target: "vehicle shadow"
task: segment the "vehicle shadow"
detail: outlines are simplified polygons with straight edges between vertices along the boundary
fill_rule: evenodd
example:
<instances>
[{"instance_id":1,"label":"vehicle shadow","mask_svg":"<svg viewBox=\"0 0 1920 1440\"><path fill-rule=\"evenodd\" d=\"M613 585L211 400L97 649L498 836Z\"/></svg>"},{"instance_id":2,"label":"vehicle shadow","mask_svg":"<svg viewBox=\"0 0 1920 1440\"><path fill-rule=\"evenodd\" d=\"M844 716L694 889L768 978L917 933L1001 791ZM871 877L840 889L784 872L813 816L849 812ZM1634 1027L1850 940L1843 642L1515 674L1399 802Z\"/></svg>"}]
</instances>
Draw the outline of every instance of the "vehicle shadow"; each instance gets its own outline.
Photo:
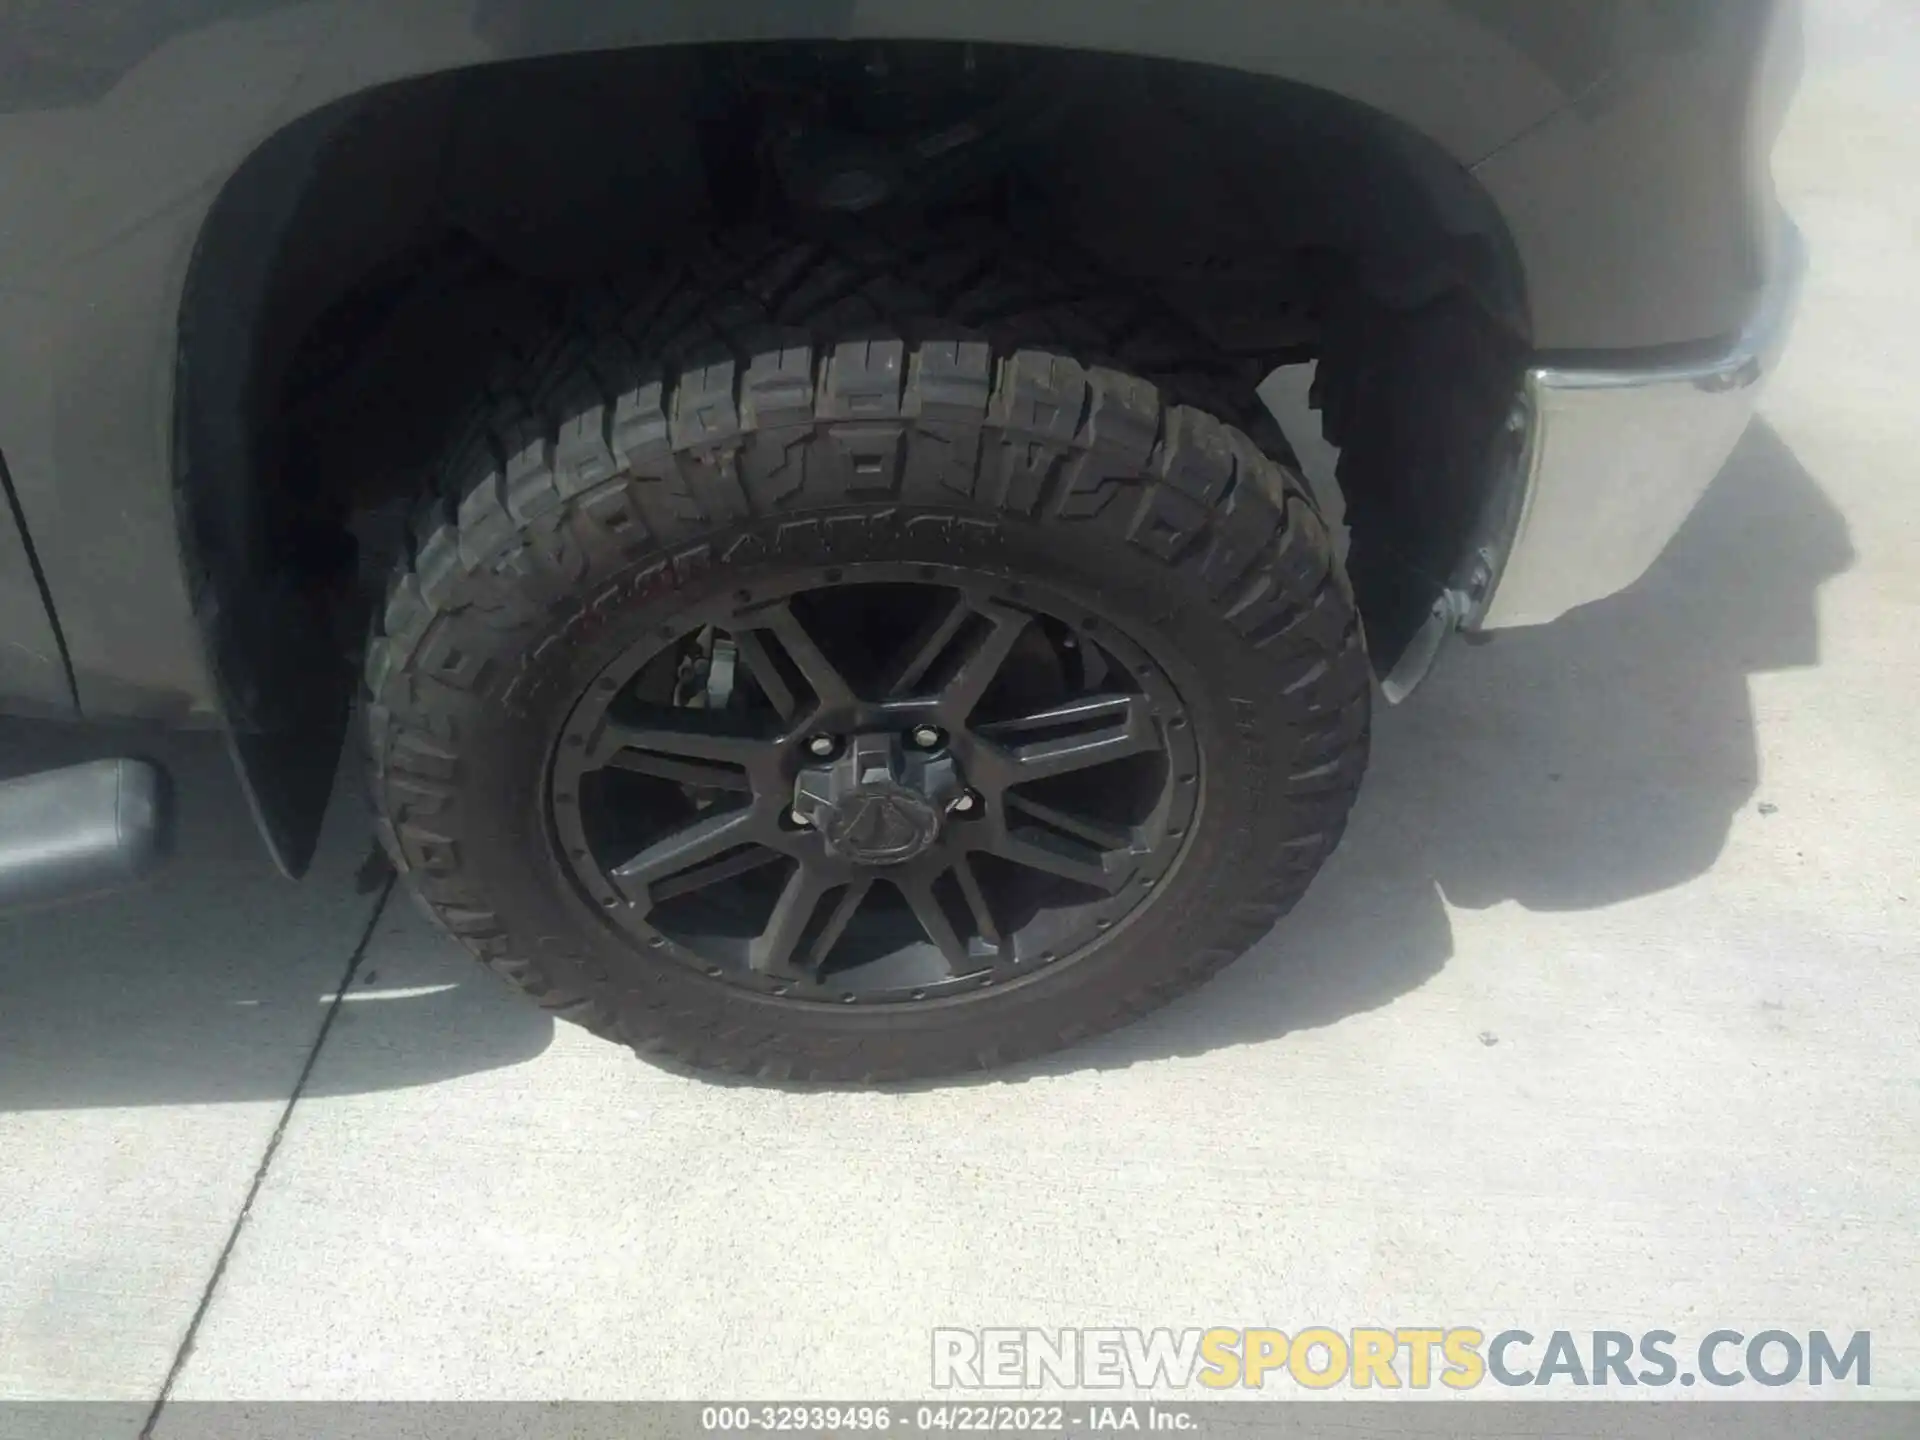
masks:
<instances>
[{"instance_id":1,"label":"vehicle shadow","mask_svg":"<svg viewBox=\"0 0 1920 1440\"><path fill-rule=\"evenodd\" d=\"M1701 875L1721 852L1734 814L1755 796L1758 746L1746 680L1754 673L1813 665L1819 660L1817 587L1853 563L1845 520L1770 426L1756 422L1666 553L1635 587L1544 627L1498 633L1483 644L1454 644L1421 689L1401 708L1376 707L1372 766L1344 842L1301 905L1263 943L1203 989L1136 1025L1036 1064L1030 1073L1065 1073L1272 1039L1382 1006L1425 983L1454 951L1446 905L1478 909L1508 900L1535 910L1577 911L1657 892Z\"/></svg>"},{"instance_id":2,"label":"vehicle shadow","mask_svg":"<svg viewBox=\"0 0 1920 1440\"><path fill-rule=\"evenodd\" d=\"M73 904L0 915L0 1111L285 1100L300 1078L352 956L366 946L341 1022L350 1026L372 1006L386 1007L400 1044L359 1047L353 1067L318 1066L306 1094L373 1091L428 1083L529 1060L550 1044L553 1023L412 915L404 895L388 892L384 865L369 865L371 825L352 774L338 783L313 869L299 885L273 871L219 735L88 731L0 719L0 778L115 753L140 755L163 763L171 778L179 818L174 857L141 888Z\"/></svg>"}]
</instances>

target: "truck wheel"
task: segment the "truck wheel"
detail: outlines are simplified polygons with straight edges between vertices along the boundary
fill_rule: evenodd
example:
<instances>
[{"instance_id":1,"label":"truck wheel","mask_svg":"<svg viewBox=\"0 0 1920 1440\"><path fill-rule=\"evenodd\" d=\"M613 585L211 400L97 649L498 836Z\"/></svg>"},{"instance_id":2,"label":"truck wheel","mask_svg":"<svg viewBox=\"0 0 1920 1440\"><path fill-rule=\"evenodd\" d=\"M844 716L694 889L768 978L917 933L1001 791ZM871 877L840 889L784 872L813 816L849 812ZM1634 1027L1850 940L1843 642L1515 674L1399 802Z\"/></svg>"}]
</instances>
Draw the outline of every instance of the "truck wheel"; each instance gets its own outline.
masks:
<instances>
[{"instance_id":1,"label":"truck wheel","mask_svg":"<svg viewBox=\"0 0 1920 1440\"><path fill-rule=\"evenodd\" d=\"M1298 477L1217 416L1190 404L1192 367L1144 377L1106 366L1108 347L1046 348L948 303L880 314L873 283L806 312L800 246L755 258L749 283L698 286L681 322L594 312L553 343L528 381L490 401L396 575L366 663L373 787L386 849L435 917L503 976L554 1012L645 1053L711 1070L838 1083L939 1075L1031 1057L1126 1022L1200 982L1259 938L1298 899L1339 838L1366 760L1369 682L1358 625L1326 532Z\"/></svg>"}]
</instances>

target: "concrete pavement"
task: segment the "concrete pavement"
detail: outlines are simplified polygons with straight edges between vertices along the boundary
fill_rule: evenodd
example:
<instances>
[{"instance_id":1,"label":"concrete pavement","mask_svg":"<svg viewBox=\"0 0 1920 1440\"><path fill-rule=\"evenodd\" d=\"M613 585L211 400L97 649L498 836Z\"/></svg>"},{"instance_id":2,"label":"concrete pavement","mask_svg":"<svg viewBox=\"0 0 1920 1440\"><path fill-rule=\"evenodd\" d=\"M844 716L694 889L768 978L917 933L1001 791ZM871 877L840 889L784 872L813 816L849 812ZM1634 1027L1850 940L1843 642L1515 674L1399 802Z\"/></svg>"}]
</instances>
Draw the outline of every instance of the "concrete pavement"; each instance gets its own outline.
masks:
<instances>
[{"instance_id":1,"label":"concrete pavement","mask_svg":"<svg viewBox=\"0 0 1920 1440\"><path fill-rule=\"evenodd\" d=\"M1374 768L1347 842L1292 920L1210 987L1141 1025L1009 1076L903 1094L795 1094L672 1077L518 1003L412 913L354 891L365 825L343 788L316 879L296 889L270 879L211 750L178 762L219 801L165 888L93 908L0 920L0 1212L8 1216L0 1308L0 1395L97 1396L204 1398L922 1396L932 1326L1518 1324L1530 1329L1872 1329L1875 1394L1920 1394L1920 862L1920 494L1916 494L1920 310L1920 20L1909 5L1825 2L1812 15L1809 76L1775 168L1814 255L1803 320L1763 416L1667 555L1639 587L1548 628L1452 649L1409 705L1380 714ZM356 985L316 1050L329 1000L362 937Z\"/></svg>"}]
</instances>

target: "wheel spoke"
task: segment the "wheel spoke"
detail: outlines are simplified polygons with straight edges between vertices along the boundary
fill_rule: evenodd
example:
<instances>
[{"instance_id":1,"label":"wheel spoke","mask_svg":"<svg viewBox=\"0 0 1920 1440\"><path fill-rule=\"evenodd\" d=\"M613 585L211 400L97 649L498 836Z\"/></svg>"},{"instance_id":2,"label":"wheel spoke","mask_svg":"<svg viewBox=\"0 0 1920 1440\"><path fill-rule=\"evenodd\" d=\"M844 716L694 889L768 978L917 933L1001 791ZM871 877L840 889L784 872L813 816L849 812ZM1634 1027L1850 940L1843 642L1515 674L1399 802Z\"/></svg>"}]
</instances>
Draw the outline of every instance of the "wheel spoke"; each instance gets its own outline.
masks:
<instances>
[{"instance_id":1,"label":"wheel spoke","mask_svg":"<svg viewBox=\"0 0 1920 1440\"><path fill-rule=\"evenodd\" d=\"M750 630L771 633L813 691L821 708L832 708L853 704L856 697L845 679L816 643L789 605L781 604L760 612L751 618ZM764 672L756 667L756 678Z\"/></svg>"},{"instance_id":2,"label":"wheel spoke","mask_svg":"<svg viewBox=\"0 0 1920 1440\"><path fill-rule=\"evenodd\" d=\"M944 611L933 615L904 650L892 671L892 677L885 690L885 698L894 699L907 697L923 682L932 666L951 645L973 612L964 596L954 595L952 604Z\"/></svg>"},{"instance_id":3,"label":"wheel spoke","mask_svg":"<svg viewBox=\"0 0 1920 1440\"><path fill-rule=\"evenodd\" d=\"M950 975L968 974L975 966L973 958L954 928L930 883L901 884L902 892L930 942L940 951Z\"/></svg>"},{"instance_id":4,"label":"wheel spoke","mask_svg":"<svg viewBox=\"0 0 1920 1440\"><path fill-rule=\"evenodd\" d=\"M1009 792L1004 796L1003 806L1024 813L1051 827L1083 841L1102 852L1126 849L1133 838L1125 831L1038 802L1016 792Z\"/></svg>"},{"instance_id":5,"label":"wheel spoke","mask_svg":"<svg viewBox=\"0 0 1920 1440\"><path fill-rule=\"evenodd\" d=\"M759 634L751 630L732 632L739 657L784 724L792 724L799 717L799 705L791 687Z\"/></svg>"},{"instance_id":6,"label":"wheel spoke","mask_svg":"<svg viewBox=\"0 0 1920 1440\"><path fill-rule=\"evenodd\" d=\"M659 840L611 870L611 879L634 904L649 908L654 901L653 885L699 867L754 839L759 817L749 808L703 818Z\"/></svg>"},{"instance_id":7,"label":"wheel spoke","mask_svg":"<svg viewBox=\"0 0 1920 1440\"><path fill-rule=\"evenodd\" d=\"M1133 695L1093 696L1042 712L981 727L981 733L1003 746L1011 766L1009 784L1021 784L1092 767L1159 748L1158 738L1144 699ZM1021 741L1020 735L1070 728L1067 734Z\"/></svg>"},{"instance_id":8,"label":"wheel spoke","mask_svg":"<svg viewBox=\"0 0 1920 1440\"><path fill-rule=\"evenodd\" d=\"M802 864L790 874L762 931L749 945L749 965L753 970L764 974L794 976L804 972L793 964L795 952L826 891L815 872Z\"/></svg>"},{"instance_id":9,"label":"wheel spoke","mask_svg":"<svg viewBox=\"0 0 1920 1440\"><path fill-rule=\"evenodd\" d=\"M1140 697L1123 693L1105 693L1077 697L1059 705L1024 715L991 721L979 727L983 733L999 738L1075 726L1084 727L1096 721L1124 722Z\"/></svg>"},{"instance_id":10,"label":"wheel spoke","mask_svg":"<svg viewBox=\"0 0 1920 1440\"><path fill-rule=\"evenodd\" d=\"M636 750L624 749L614 753L606 760L606 768L653 776L689 786L731 791L749 792L752 782L745 773L732 767L694 760L683 760Z\"/></svg>"},{"instance_id":11,"label":"wheel spoke","mask_svg":"<svg viewBox=\"0 0 1920 1440\"><path fill-rule=\"evenodd\" d=\"M979 612L992 623L986 633L970 646L955 673L941 694L940 704L949 725L963 725L984 696L1028 625L1030 617L1020 612L996 609Z\"/></svg>"},{"instance_id":12,"label":"wheel spoke","mask_svg":"<svg viewBox=\"0 0 1920 1440\"><path fill-rule=\"evenodd\" d=\"M861 878L848 884L835 904L818 936L808 948L807 969L817 974L840 939L848 923L864 901L873 883L871 879Z\"/></svg>"},{"instance_id":13,"label":"wheel spoke","mask_svg":"<svg viewBox=\"0 0 1920 1440\"><path fill-rule=\"evenodd\" d=\"M1004 946L1004 936L996 920L967 855L963 852L955 860L953 872L974 920L975 927L984 942L998 950Z\"/></svg>"},{"instance_id":14,"label":"wheel spoke","mask_svg":"<svg viewBox=\"0 0 1920 1440\"><path fill-rule=\"evenodd\" d=\"M772 753L770 743L757 737L729 734L706 728L665 723L628 723L611 721L605 725L589 759L588 769L615 767L653 774L666 773L649 765L651 759L663 756L689 766L703 777L685 782L724 788L748 788L742 785L725 785L717 776L744 770Z\"/></svg>"},{"instance_id":15,"label":"wheel spoke","mask_svg":"<svg viewBox=\"0 0 1920 1440\"><path fill-rule=\"evenodd\" d=\"M649 892L652 903L656 906L679 896L696 891L763 867L782 859L781 852L763 847L752 847L739 850L675 874L652 885Z\"/></svg>"},{"instance_id":16,"label":"wheel spoke","mask_svg":"<svg viewBox=\"0 0 1920 1440\"><path fill-rule=\"evenodd\" d=\"M1026 831L1018 835L1008 834L999 838L988 847L993 854L1018 865L1090 886L1111 893L1116 891L1125 883L1131 868L1130 863L1109 864L1107 858L1040 831Z\"/></svg>"}]
</instances>

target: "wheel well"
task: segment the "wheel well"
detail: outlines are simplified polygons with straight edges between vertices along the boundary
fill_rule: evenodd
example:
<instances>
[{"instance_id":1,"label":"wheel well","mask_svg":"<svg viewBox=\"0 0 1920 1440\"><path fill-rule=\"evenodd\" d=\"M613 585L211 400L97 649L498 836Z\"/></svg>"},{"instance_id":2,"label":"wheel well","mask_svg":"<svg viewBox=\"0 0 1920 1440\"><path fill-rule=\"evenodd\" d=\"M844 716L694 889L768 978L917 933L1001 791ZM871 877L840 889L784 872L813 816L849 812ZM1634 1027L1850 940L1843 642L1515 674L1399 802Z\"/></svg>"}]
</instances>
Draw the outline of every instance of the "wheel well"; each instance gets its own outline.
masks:
<instances>
[{"instance_id":1,"label":"wheel well","mask_svg":"<svg viewBox=\"0 0 1920 1440\"><path fill-rule=\"evenodd\" d=\"M290 627L339 648L333 608L314 599L354 571L384 568L376 516L400 508L502 351L544 326L583 280L639 267L716 225L853 226L878 213L929 224L982 220L1082 252L1125 281L1154 290L1223 348L1261 363L1347 364L1326 336L1343 315L1458 312L1498 342L1452 348L1514 365L1528 338L1527 302L1515 249L1496 207L1463 166L1401 122L1329 92L1192 63L1003 46L848 42L692 46L507 62L394 83L339 101L278 131L227 182L200 237L181 308L175 467L184 528L228 708L245 729L273 730L283 679L261 659ZM1450 571L1459 537L1424 505L1386 547L1420 574ZM1344 382L1344 427L1388 423L1397 390ZM1394 529L1398 497L1347 495L1353 524ZM1450 492L1445 506L1473 508L1481 497Z\"/></svg>"}]
</instances>

